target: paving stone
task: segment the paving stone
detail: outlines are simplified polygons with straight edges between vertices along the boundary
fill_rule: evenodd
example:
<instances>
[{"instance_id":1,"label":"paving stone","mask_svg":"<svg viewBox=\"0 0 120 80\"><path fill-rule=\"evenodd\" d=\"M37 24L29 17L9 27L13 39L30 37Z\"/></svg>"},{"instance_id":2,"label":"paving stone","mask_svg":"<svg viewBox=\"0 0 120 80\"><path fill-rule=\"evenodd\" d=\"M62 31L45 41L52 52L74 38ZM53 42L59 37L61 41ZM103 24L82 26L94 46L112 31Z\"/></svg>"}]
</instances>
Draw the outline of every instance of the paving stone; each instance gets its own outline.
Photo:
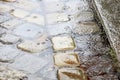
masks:
<instances>
[{"instance_id":1,"label":"paving stone","mask_svg":"<svg viewBox=\"0 0 120 80\"><path fill-rule=\"evenodd\" d=\"M52 38L53 48L55 51L59 51L70 50L75 48L75 44L72 38L73 37L67 36L57 36Z\"/></svg>"},{"instance_id":2,"label":"paving stone","mask_svg":"<svg viewBox=\"0 0 120 80\"><path fill-rule=\"evenodd\" d=\"M79 23L74 27L73 32L81 35L84 34L91 34L99 32L99 28L97 24L94 22L81 22L83 23Z\"/></svg>"},{"instance_id":3,"label":"paving stone","mask_svg":"<svg viewBox=\"0 0 120 80\"><path fill-rule=\"evenodd\" d=\"M90 9L87 1L79 0L69 0L68 2L67 0L65 4L66 6L65 10L67 11L69 15L73 16L83 11L90 11Z\"/></svg>"},{"instance_id":4,"label":"paving stone","mask_svg":"<svg viewBox=\"0 0 120 80\"><path fill-rule=\"evenodd\" d=\"M9 68L5 66L0 66L0 80L26 80L27 78L27 74L24 73L24 72L13 69Z\"/></svg>"},{"instance_id":5,"label":"paving stone","mask_svg":"<svg viewBox=\"0 0 120 80\"><path fill-rule=\"evenodd\" d=\"M13 19L8 21L7 21L1 24L1 26L7 29L9 29L15 27L17 25L22 23L22 21L17 19Z\"/></svg>"},{"instance_id":6,"label":"paving stone","mask_svg":"<svg viewBox=\"0 0 120 80\"><path fill-rule=\"evenodd\" d=\"M8 12L14 9L13 7L8 5L2 4L0 4L0 12Z\"/></svg>"},{"instance_id":7,"label":"paving stone","mask_svg":"<svg viewBox=\"0 0 120 80\"><path fill-rule=\"evenodd\" d=\"M22 37L27 38L34 38L38 36L40 36L43 31L44 30L40 27L36 25L27 23L26 24L22 24L22 25L16 27L13 31L13 33Z\"/></svg>"},{"instance_id":8,"label":"paving stone","mask_svg":"<svg viewBox=\"0 0 120 80\"><path fill-rule=\"evenodd\" d=\"M102 42L91 42L92 41L84 42L82 41L82 42L80 42L79 41L78 42L76 41L76 46L77 47L76 50L81 51L81 50L88 50L89 48L91 51L94 50L96 54L92 54L92 55L96 55L97 53L100 53L100 55L106 54L104 53L106 50L109 51L109 48L105 47L105 45L104 46ZM104 51L102 53L99 52ZM78 43L79 43L79 44ZM107 46L108 46L108 45Z\"/></svg>"},{"instance_id":9,"label":"paving stone","mask_svg":"<svg viewBox=\"0 0 120 80\"><path fill-rule=\"evenodd\" d=\"M43 17L43 15L35 14L31 14L31 15L25 18L24 20L26 20L26 21L34 23L40 25L45 25L44 15Z\"/></svg>"},{"instance_id":10,"label":"paving stone","mask_svg":"<svg viewBox=\"0 0 120 80\"><path fill-rule=\"evenodd\" d=\"M13 5L22 9L28 10L32 10L38 8L40 9L39 3L38 3L34 1L34 2L27 0L21 1L23 0L19 0L18 2Z\"/></svg>"},{"instance_id":11,"label":"paving stone","mask_svg":"<svg viewBox=\"0 0 120 80\"><path fill-rule=\"evenodd\" d=\"M56 53L54 56L54 64L58 67L72 67L75 66L73 67L78 66L80 65L78 54L74 53Z\"/></svg>"},{"instance_id":12,"label":"paving stone","mask_svg":"<svg viewBox=\"0 0 120 80\"><path fill-rule=\"evenodd\" d=\"M26 11L20 9L16 9L14 10L13 10L9 13L12 15L18 18L23 18L27 16L28 15L30 14Z\"/></svg>"},{"instance_id":13,"label":"paving stone","mask_svg":"<svg viewBox=\"0 0 120 80\"><path fill-rule=\"evenodd\" d=\"M20 55L20 52L19 51L15 49L10 46L2 46L4 47L0 47L0 62L13 62L15 58L19 55Z\"/></svg>"},{"instance_id":14,"label":"paving stone","mask_svg":"<svg viewBox=\"0 0 120 80\"><path fill-rule=\"evenodd\" d=\"M22 50L25 51L33 53L37 53L42 51L48 48L49 47L45 44L40 43L35 41L25 41L19 44L18 45L17 47ZM30 47L30 45L31 45L31 46Z\"/></svg>"},{"instance_id":15,"label":"paving stone","mask_svg":"<svg viewBox=\"0 0 120 80\"><path fill-rule=\"evenodd\" d=\"M19 70L23 70L24 71L32 74L36 72L48 64L47 61L46 61L42 58L37 57L29 54L28 54L21 56L21 57L16 59L15 62L9 65L10 66Z\"/></svg>"},{"instance_id":16,"label":"paving stone","mask_svg":"<svg viewBox=\"0 0 120 80\"><path fill-rule=\"evenodd\" d=\"M58 80L87 80L86 76L83 70L82 69L78 69L68 68L61 68L63 69L59 69L58 72Z\"/></svg>"},{"instance_id":17,"label":"paving stone","mask_svg":"<svg viewBox=\"0 0 120 80\"><path fill-rule=\"evenodd\" d=\"M4 22L10 19L11 18L2 14L0 14L0 23Z\"/></svg>"},{"instance_id":18,"label":"paving stone","mask_svg":"<svg viewBox=\"0 0 120 80\"><path fill-rule=\"evenodd\" d=\"M61 22L65 22L69 21L69 18L67 14L63 13L49 13L51 14L47 14L46 18L47 16L47 20L48 24L53 24Z\"/></svg>"},{"instance_id":19,"label":"paving stone","mask_svg":"<svg viewBox=\"0 0 120 80\"><path fill-rule=\"evenodd\" d=\"M5 44L10 44L17 43L20 39L20 38L14 35L10 34L4 34L4 36L3 34L1 38L0 36L0 41Z\"/></svg>"},{"instance_id":20,"label":"paving stone","mask_svg":"<svg viewBox=\"0 0 120 80\"><path fill-rule=\"evenodd\" d=\"M79 12L76 16L76 18L75 18L78 22L85 21L90 21L94 20L94 16L93 12Z\"/></svg>"},{"instance_id":21,"label":"paving stone","mask_svg":"<svg viewBox=\"0 0 120 80\"><path fill-rule=\"evenodd\" d=\"M66 34L71 33L71 30L69 25L67 24L58 24L56 25L48 25L47 27L49 34L53 36L53 35Z\"/></svg>"},{"instance_id":22,"label":"paving stone","mask_svg":"<svg viewBox=\"0 0 120 80\"><path fill-rule=\"evenodd\" d=\"M75 1L71 0L70 0L65 3L66 5L66 10L70 12L74 12L75 11L76 12L78 10L80 1L76 0Z\"/></svg>"},{"instance_id":23,"label":"paving stone","mask_svg":"<svg viewBox=\"0 0 120 80\"><path fill-rule=\"evenodd\" d=\"M47 9L44 9L48 12L61 11L63 11L65 6L64 7L64 3L62 2L49 2L45 3L45 8ZM48 4L49 4L49 5L48 6Z\"/></svg>"}]
</instances>

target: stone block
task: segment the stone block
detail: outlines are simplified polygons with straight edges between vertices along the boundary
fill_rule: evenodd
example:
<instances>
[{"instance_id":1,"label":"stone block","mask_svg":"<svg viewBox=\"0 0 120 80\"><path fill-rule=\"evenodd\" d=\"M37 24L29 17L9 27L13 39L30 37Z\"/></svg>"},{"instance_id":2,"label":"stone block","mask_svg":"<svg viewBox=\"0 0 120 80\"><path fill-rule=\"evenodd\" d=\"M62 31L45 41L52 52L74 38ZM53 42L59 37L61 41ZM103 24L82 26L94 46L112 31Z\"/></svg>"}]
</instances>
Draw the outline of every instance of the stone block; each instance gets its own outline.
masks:
<instances>
[{"instance_id":1,"label":"stone block","mask_svg":"<svg viewBox=\"0 0 120 80\"><path fill-rule=\"evenodd\" d=\"M73 39L71 38L73 37L67 36L57 36L52 38L53 48L55 51L62 51L67 50L71 50L75 48L75 44Z\"/></svg>"},{"instance_id":2,"label":"stone block","mask_svg":"<svg viewBox=\"0 0 120 80\"><path fill-rule=\"evenodd\" d=\"M15 49L10 46L4 46L0 47L0 62L13 62L18 55L20 55L20 52L19 51Z\"/></svg>"},{"instance_id":3,"label":"stone block","mask_svg":"<svg viewBox=\"0 0 120 80\"><path fill-rule=\"evenodd\" d=\"M79 23L74 26L73 31L73 32L81 35L86 34L91 34L99 32L99 28L97 24L94 22L81 22L83 23Z\"/></svg>"},{"instance_id":4,"label":"stone block","mask_svg":"<svg viewBox=\"0 0 120 80\"><path fill-rule=\"evenodd\" d=\"M71 29L69 25L67 24L58 24L56 25L49 25L47 26L49 34L53 36L63 34L67 34L71 33Z\"/></svg>"},{"instance_id":5,"label":"stone block","mask_svg":"<svg viewBox=\"0 0 120 80\"><path fill-rule=\"evenodd\" d=\"M63 2L46 2L45 4L45 8L47 9L44 9L48 12L53 12L56 11L54 12L59 11L63 11L64 7L65 7ZM48 6L48 4L49 4L49 5Z\"/></svg>"},{"instance_id":6,"label":"stone block","mask_svg":"<svg viewBox=\"0 0 120 80\"><path fill-rule=\"evenodd\" d=\"M85 21L93 21L94 19L94 13L92 12L79 12L75 17L75 18L78 22Z\"/></svg>"},{"instance_id":7,"label":"stone block","mask_svg":"<svg viewBox=\"0 0 120 80\"><path fill-rule=\"evenodd\" d=\"M20 9L17 9L13 10L9 13L12 15L18 18L23 18L29 15L30 14L26 11Z\"/></svg>"},{"instance_id":8,"label":"stone block","mask_svg":"<svg viewBox=\"0 0 120 80\"><path fill-rule=\"evenodd\" d=\"M63 69L59 69L58 72L58 80L87 80L86 76L83 70L82 69L78 69L68 68L61 68Z\"/></svg>"},{"instance_id":9,"label":"stone block","mask_svg":"<svg viewBox=\"0 0 120 80\"><path fill-rule=\"evenodd\" d=\"M53 24L61 22L65 22L69 21L69 18L67 14L65 13L49 13L51 14L47 14L46 18L47 16L47 20L48 24Z\"/></svg>"},{"instance_id":10,"label":"stone block","mask_svg":"<svg viewBox=\"0 0 120 80\"><path fill-rule=\"evenodd\" d=\"M34 2L26 0L22 1L24 0L19 0L18 2L13 5L15 6L25 10L29 10L29 11L33 10L37 8L41 9L40 4L34 1Z\"/></svg>"},{"instance_id":11,"label":"stone block","mask_svg":"<svg viewBox=\"0 0 120 80\"><path fill-rule=\"evenodd\" d=\"M16 27L13 31L14 34L20 36L24 38L36 38L36 37L41 35L43 31L44 30L40 27L36 25L28 23L24 24L23 24Z\"/></svg>"},{"instance_id":12,"label":"stone block","mask_svg":"<svg viewBox=\"0 0 120 80\"><path fill-rule=\"evenodd\" d=\"M58 67L72 67L79 66L80 65L79 58L78 54L74 53L56 53L54 56L54 64Z\"/></svg>"},{"instance_id":13,"label":"stone block","mask_svg":"<svg viewBox=\"0 0 120 80\"><path fill-rule=\"evenodd\" d=\"M29 22L34 23L40 25L45 25L44 15L43 17L43 15L35 14L31 14L31 15L25 18L24 20L28 21Z\"/></svg>"},{"instance_id":14,"label":"stone block","mask_svg":"<svg viewBox=\"0 0 120 80\"><path fill-rule=\"evenodd\" d=\"M42 44L38 42L32 41L25 41L17 45L18 48L24 51L30 52L33 53L37 53L42 51L46 49L47 49L48 46L46 44Z\"/></svg>"}]
</instances>

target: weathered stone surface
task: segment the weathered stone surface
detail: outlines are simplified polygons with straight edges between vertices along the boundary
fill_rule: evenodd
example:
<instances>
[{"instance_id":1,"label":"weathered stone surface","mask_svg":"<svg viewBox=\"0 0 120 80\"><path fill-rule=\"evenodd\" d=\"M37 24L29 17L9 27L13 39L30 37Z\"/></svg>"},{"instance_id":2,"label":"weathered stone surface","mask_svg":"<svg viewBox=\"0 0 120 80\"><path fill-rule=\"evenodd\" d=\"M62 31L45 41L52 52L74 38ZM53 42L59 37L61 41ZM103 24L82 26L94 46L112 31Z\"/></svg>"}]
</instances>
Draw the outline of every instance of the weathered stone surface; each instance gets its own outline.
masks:
<instances>
[{"instance_id":1,"label":"weathered stone surface","mask_svg":"<svg viewBox=\"0 0 120 80\"><path fill-rule=\"evenodd\" d=\"M48 56L48 55L52 57L46 57L46 61L48 62L47 66L44 66L43 68L36 72L36 76L45 78L42 80L46 79L44 80L57 80L57 74L56 76L57 72L57 71L54 66L53 57L53 53L49 50L44 52L43 53L43 54ZM49 52L48 53L48 51L49 51ZM46 53L47 53L47 54L46 55ZM42 55L42 54L41 53L41 55ZM43 59L43 56L42 57Z\"/></svg>"},{"instance_id":2,"label":"weathered stone surface","mask_svg":"<svg viewBox=\"0 0 120 80\"><path fill-rule=\"evenodd\" d=\"M13 62L14 59L19 55L20 55L20 52L19 51L15 49L10 46L3 46L1 47L0 48L0 62Z\"/></svg>"},{"instance_id":3,"label":"weathered stone surface","mask_svg":"<svg viewBox=\"0 0 120 80\"><path fill-rule=\"evenodd\" d=\"M2 14L0 14L0 23L1 23L6 21L10 19L11 18ZM0 24L0 25L1 25L2 24Z\"/></svg>"},{"instance_id":4,"label":"weathered stone surface","mask_svg":"<svg viewBox=\"0 0 120 80\"><path fill-rule=\"evenodd\" d=\"M6 2L2 0L0 0L0 25L6 22L13 23L17 24L17 21L9 22L9 20L12 20L17 19L23 21L23 23L21 24L15 25L14 27L10 27L6 25L6 30L4 26L0 26L0 38L2 35L2 37L6 35L7 34L5 33L14 35L19 37L22 39L16 44L0 44L0 59L1 57L0 65L5 65L13 67L14 69L21 70L26 73L28 73L28 80L58 80L57 75L57 69L62 68L60 67L55 67L54 64L55 64L53 58L54 54L52 53L68 53L72 52L74 53L78 53L78 54L80 58L80 65L78 66L69 66L76 69L74 70L71 71L67 69L65 72L68 72L73 75L77 74L78 74L79 77L79 72L76 71L77 68L80 67L84 68L90 79L91 80L103 80L101 79L107 80L105 79L112 80L119 80L114 72L114 70L112 66L113 61L110 59L108 55L111 49L109 45L106 40L106 37L103 36L103 32L97 31L96 30L94 35L94 33L90 33L89 35L84 34L86 35L75 34L74 28L76 27L75 24L78 23L77 25L78 25L84 22L88 22L92 20L94 20L92 10L90 10L94 8L89 8L89 5L91 5L91 0L17 0L14 2ZM55 37L60 37L56 39L55 43L57 47L58 51L51 47L55 45L50 42L50 40ZM61 73L63 76L60 77L66 77L68 78L63 80L70 80L72 79L71 78ZM21 48L20 49L16 48L21 44L22 44ZM27 51L21 51L23 47ZM80 32L77 29L83 30L79 28L76 28L76 31ZM75 76L72 80L77 80ZM86 28L91 30L91 29L92 24L89 28ZM61 54L62 58L66 57ZM67 35L68 36L70 37L66 39ZM43 19L44 17L44 23L43 21L42 23ZM73 38L74 40L76 42L73 42ZM61 58L56 58L59 59L63 59ZM99 76L99 78L97 77L95 76ZM10 79L6 79L4 80L8 80ZM45 49L41 49L44 48L45 46ZM71 60L71 57L67 57L70 58ZM5 73L8 74L9 76L9 73ZM11 79L13 80L17 79L15 78L16 79ZM18 10L18 12L15 11ZM25 10L25 15L24 13ZM87 32L90 30L86 31ZM42 46L37 46L40 45ZM13 49L15 50L10 50ZM30 54L33 53L35 54Z\"/></svg>"},{"instance_id":5,"label":"weathered stone surface","mask_svg":"<svg viewBox=\"0 0 120 80\"><path fill-rule=\"evenodd\" d=\"M42 68L46 65L49 64L42 58L41 58L28 54L22 56L21 57L16 59L15 62L9 65L10 66L17 69L25 71L29 73L34 73L41 69Z\"/></svg>"},{"instance_id":6,"label":"weathered stone surface","mask_svg":"<svg viewBox=\"0 0 120 80\"><path fill-rule=\"evenodd\" d=\"M79 2L81 1L75 0L76 1L70 0L66 3L66 7L67 9L66 10L70 12L76 12L77 11L79 7Z\"/></svg>"},{"instance_id":7,"label":"weathered stone surface","mask_svg":"<svg viewBox=\"0 0 120 80\"><path fill-rule=\"evenodd\" d=\"M71 29L69 25L67 24L59 24L55 25L51 25L47 26L49 34L53 36L56 35L64 34L68 34L71 33Z\"/></svg>"},{"instance_id":8,"label":"weathered stone surface","mask_svg":"<svg viewBox=\"0 0 120 80\"><path fill-rule=\"evenodd\" d=\"M43 17L43 15L35 14L31 14L31 15L25 18L24 20L26 20L26 21L34 23L40 25L45 25L44 15Z\"/></svg>"},{"instance_id":9,"label":"weathered stone surface","mask_svg":"<svg viewBox=\"0 0 120 80\"><path fill-rule=\"evenodd\" d=\"M9 29L15 27L15 26L20 24L21 22L22 24L22 21L17 19L11 19L13 20L9 20L1 24L1 26L7 29Z\"/></svg>"},{"instance_id":10,"label":"weathered stone surface","mask_svg":"<svg viewBox=\"0 0 120 80\"><path fill-rule=\"evenodd\" d=\"M118 59L120 63L119 53L120 55L120 27L119 29L120 25L120 15L119 17L120 11L120 1L118 0L93 0L94 6L102 23L107 34L110 42L113 47L114 48L118 58Z\"/></svg>"},{"instance_id":11,"label":"weathered stone surface","mask_svg":"<svg viewBox=\"0 0 120 80\"><path fill-rule=\"evenodd\" d=\"M56 23L69 21L69 18L67 14L65 13L50 13L52 14L47 14L46 18L47 16L47 20L48 24L55 24Z\"/></svg>"},{"instance_id":12,"label":"weathered stone surface","mask_svg":"<svg viewBox=\"0 0 120 80\"><path fill-rule=\"evenodd\" d=\"M9 13L12 15L18 18L23 18L27 16L28 15L30 14L26 11L20 9L16 9L14 10L13 10Z\"/></svg>"},{"instance_id":13,"label":"weathered stone surface","mask_svg":"<svg viewBox=\"0 0 120 80\"><path fill-rule=\"evenodd\" d=\"M75 48L75 44L72 38L73 37L67 36L55 36L57 37L53 37L52 40L54 50L57 51L71 50Z\"/></svg>"},{"instance_id":14,"label":"weathered stone surface","mask_svg":"<svg viewBox=\"0 0 120 80\"><path fill-rule=\"evenodd\" d=\"M43 78L36 76L30 75L32 76L28 76L28 80L45 80Z\"/></svg>"},{"instance_id":15,"label":"weathered stone surface","mask_svg":"<svg viewBox=\"0 0 120 80\"><path fill-rule=\"evenodd\" d=\"M75 19L78 21L76 22L86 21L90 21L94 20L94 16L93 12L89 12L85 11L87 12L79 12L75 17Z\"/></svg>"},{"instance_id":16,"label":"weathered stone surface","mask_svg":"<svg viewBox=\"0 0 120 80\"><path fill-rule=\"evenodd\" d=\"M19 7L19 8L31 11L32 10L38 8L40 9L40 7L39 3L38 3L34 1L34 2L26 0L22 1L23 0L20 0L16 2L14 6Z\"/></svg>"},{"instance_id":17,"label":"weathered stone surface","mask_svg":"<svg viewBox=\"0 0 120 80\"><path fill-rule=\"evenodd\" d=\"M13 31L13 33L22 37L29 38L34 38L38 36L40 36L43 31L44 30L40 27L36 25L28 23L24 24L23 24L16 27Z\"/></svg>"},{"instance_id":18,"label":"weathered stone surface","mask_svg":"<svg viewBox=\"0 0 120 80\"><path fill-rule=\"evenodd\" d=\"M79 11L85 11L89 10L89 6L87 1L79 0L70 0L65 3L66 5L66 9L68 12L72 12L73 13Z\"/></svg>"},{"instance_id":19,"label":"weathered stone surface","mask_svg":"<svg viewBox=\"0 0 120 80\"><path fill-rule=\"evenodd\" d=\"M98 34L93 34L95 35L83 35L85 36L77 35L75 37L75 41L79 42L77 43L82 42L101 42L102 41L102 37Z\"/></svg>"},{"instance_id":20,"label":"weathered stone surface","mask_svg":"<svg viewBox=\"0 0 120 80\"><path fill-rule=\"evenodd\" d=\"M58 67L68 67L79 66L80 64L78 54L74 53L56 53L54 56L54 64Z\"/></svg>"},{"instance_id":21,"label":"weathered stone surface","mask_svg":"<svg viewBox=\"0 0 120 80\"><path fill-rule=\"evenodd\" d=\"M3 34L1 38L0 36L0 41L5 44L10 44L17 43L20 39L20 38L14 35L10 34L4 34L4 36Z\"/></svg>"},{"instance_id":22,"label":"weathered stone surface","mask_svg":"<svg viewBox=\"0 0 120 80\"><path fill-rule=\"evenodd\" d=\"M8 12L12 10L13 8L13 7L8 5L0 4L0 12Z\"/></svg>"},{"instance_id":23,"label":"weathered stone surface","mask_svg":"<svg viewBox=\"0 0 120 80\"><path fill-rule=\"evenodd\" d=\"M49 47L45 44L40 43L36 41L25 41L19 44L18 45L17 47L22 50L25 51L29 52L34 53L40 52L48 48Z\"/></svg>"},{"instance_id":24,"label":"weathered stone surface","mask_svg":"<svg viewBox=\"0 0 120 80\"><path fill-rule=\"evenodd\" d=\"M99 29L98 25L94 22L84 22L76 24L76 26L74 26L73 31L73 32L81 35L84 34L91 34L95 33L99 31Z\"/></svg>"},{"instance_id":25,"label":"weathered stone surface","mask_svg":"<svg viewBox=\"0 0 120 80\"><path fill-rule=\"evenodd\" d=\"M54 1L56 2L49 2L45 3L45 7L47 12L62 11L63 11L64 7L65 7L63 2L58 2ZM49 4L49 5L48 6L48 4Z\"/></svg>"},{"instance_id":26,"label":"weathered stone surface","mask_svg":"<svg viewBox=\"0 0 120 80\"><path fill-rule=\"evenodd\" d=\"M13 69L9 68L5 66L0 66L0 80L26 80L27 78L27 74L24 73L24 72Z\"/></svg>"},{"instance_id":27,"label":"weathered stone surface","mask_svg":"<svg viewBox=\"0 0 120 80\"><path fill-rule=\"evenodd\" d=\"M83 70L82 69L78 69L68 68L62 68L64 69L59 69L58 72L58 80L87 80L86 76Z\"/></svg>"}]
</instances>

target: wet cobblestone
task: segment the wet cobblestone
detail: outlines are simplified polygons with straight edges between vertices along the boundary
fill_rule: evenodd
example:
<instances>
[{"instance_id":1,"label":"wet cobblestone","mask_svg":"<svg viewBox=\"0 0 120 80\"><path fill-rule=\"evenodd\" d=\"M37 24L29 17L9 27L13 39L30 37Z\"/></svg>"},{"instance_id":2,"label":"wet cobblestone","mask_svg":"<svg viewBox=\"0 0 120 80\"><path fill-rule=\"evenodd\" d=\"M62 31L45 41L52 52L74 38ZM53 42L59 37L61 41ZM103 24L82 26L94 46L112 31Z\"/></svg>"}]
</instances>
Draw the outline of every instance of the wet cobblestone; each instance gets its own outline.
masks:
<instances>
[{"instance_id":1,"label":"wet cobblestone","mask_svg":"<svg viewBox=\"0 0 120 80\"><path fill-rule=\"evenodd\" d=\"M2 0L0 2L0 38L0 65L5 65L18 71L21 71L26 74L27 78L26 80L82 80L87 80L88 78L91 80L118 80L116 74L115 76L114 70L111 58L108 56L110 49L109 43L107 46L102 42L105 42L101 36L102 32L100 31L99 27L95 21L94 16L94 14L89 6L89 4L90 0L18 0L11 2L7 1L6 3ZM12 79L7 77L7 79L5 80L19 80L19 79ZM9 75L9 74L5 75L1 73L0 74L1 74L5 76ZM0 78L5 78L2 76L0 76ZM11 72L10 75L14 76ZM20 80L24 80L25 79L21 79Z\"/></svg>"}]
</instances>

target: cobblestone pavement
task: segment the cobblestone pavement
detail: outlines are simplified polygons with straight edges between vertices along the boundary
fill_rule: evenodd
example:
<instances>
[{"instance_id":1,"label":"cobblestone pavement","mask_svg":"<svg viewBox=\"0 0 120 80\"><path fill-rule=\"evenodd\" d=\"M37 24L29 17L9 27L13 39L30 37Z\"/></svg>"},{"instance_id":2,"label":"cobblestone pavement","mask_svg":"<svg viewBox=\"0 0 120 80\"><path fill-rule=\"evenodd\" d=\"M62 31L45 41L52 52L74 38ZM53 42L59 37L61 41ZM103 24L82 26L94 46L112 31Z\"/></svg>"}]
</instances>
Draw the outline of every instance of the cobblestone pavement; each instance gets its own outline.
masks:
<instances>
[{"instance_id":1,"label":"cobblestone pavement","mask_svg":"<svg viewBox=\"0 0 120 80\"><path fill-rule=\"evenodd\" d=\"M90 0L18 0L14 2L8 2L0 1L0 67L1 65L0 72L0 80L87 80L87 76L91 80L118 80L114 72L114 69L112 65L112 61L108 54L110 53L111 49L102 36L103 32L102 33L100 28L94 19L94 14L89 6Z\"/></svg>"}]
</instances>

